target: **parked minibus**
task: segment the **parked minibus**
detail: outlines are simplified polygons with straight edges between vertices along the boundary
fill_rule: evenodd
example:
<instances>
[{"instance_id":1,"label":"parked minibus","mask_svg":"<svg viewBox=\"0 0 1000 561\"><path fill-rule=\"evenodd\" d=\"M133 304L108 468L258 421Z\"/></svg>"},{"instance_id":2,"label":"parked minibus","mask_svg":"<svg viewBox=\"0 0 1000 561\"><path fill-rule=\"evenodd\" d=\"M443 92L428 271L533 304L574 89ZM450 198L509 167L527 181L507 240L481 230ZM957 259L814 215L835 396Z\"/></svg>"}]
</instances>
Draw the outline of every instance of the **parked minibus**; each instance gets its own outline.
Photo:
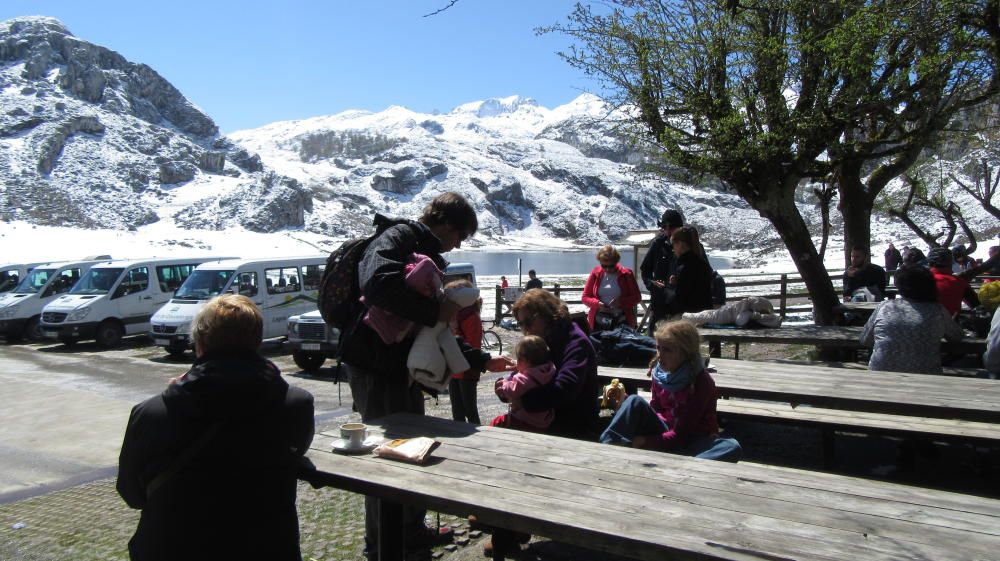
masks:
<instances>
[{"instance_id":1,"label":"parked minibus","mask_svg":"<svg viewBox=\"0 0 1000 561\"><path fill-rule=\"evenodd\" d=\"M0 293L5 293L13 290L30 270L44 262L38 263L10 263L0 264Z\"/></svg>"},{"instance_id":2,"label":"parked minibus","mask_svg":"<svg viewBox=\"0 0 1000 561\"><path fill-rule=\"evenodd\" d=\"M94 265L69 292L57 298L42 309L41 330L44 336L71 345L80 340L95 339L100 346L107 348L118 346L123 336L146 333L150 330L150 319L155 311L168 301L198 265L230 257L191 257L187 258L160 258L108 261Z\"/></svg>"},{"instance_id":3,"label":"parked minibus","mask_svg":"<svg viewBox=\"0 0 1000 561\"><path fill-rule=\"evenodd\" d=\"M190 323L208 300L225 293L244 294L257 304L264 317L263 337L267 339L284 336L288 318L316 309L318 292L327 256L318 255L289 258L224 260L204 264L198 267L178 290L170 301L156 312L151 321L151 336L157 346L164 347L171 355L178 356L193 346L190 336Z\"/></svg>"},{"instance_id":4,"label":"parked minibus","mask_svg":"<svg viewBox=\"0 0 1000 561\"><path fill-rule=\"evenodd\" d=\"M68 292L84 274L88 272L93 265L109 260L111 256L101 256L80 261L53 262L41 264L32 269L13 290L0 295L0 334L10 341L22 339L36 340L41 338L40 319L43 308L61 294Z\"/></svg>"}]
</instances>

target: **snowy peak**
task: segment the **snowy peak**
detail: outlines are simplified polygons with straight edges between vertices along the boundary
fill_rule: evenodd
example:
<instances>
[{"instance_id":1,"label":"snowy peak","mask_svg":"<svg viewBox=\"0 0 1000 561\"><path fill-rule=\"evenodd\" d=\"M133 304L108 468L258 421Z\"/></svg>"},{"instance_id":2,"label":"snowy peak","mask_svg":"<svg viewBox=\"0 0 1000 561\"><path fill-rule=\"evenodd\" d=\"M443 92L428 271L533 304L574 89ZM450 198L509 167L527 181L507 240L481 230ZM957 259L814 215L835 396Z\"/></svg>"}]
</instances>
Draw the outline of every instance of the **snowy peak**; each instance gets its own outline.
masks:
<instances>
[{"instance_id":1,"label":"snowy peak","mask_svg":"<svg viewBox=\"0 0 1000 561\"><path fill-rule=\"evenodd\" d=\"M481 118L494 117L504 114L514 113L524 108L537 108L538 104L533 98L515 95L503 98L491 98L486 100L462 104L452 110L451 114L473 114L477 117Z\"/></svg>"}]
</instances>

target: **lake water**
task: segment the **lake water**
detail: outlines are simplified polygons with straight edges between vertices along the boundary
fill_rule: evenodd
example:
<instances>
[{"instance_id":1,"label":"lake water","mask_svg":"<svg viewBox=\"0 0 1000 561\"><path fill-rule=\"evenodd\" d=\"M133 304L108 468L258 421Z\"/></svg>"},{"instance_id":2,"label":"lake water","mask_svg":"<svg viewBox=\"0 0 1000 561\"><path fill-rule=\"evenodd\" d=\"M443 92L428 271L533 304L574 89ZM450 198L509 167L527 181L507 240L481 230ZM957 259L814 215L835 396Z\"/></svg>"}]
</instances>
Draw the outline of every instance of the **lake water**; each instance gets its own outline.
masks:
<instances>
[{"instance_id":1,"label":"lake water","mask_svg":"<svg viewBox=\"0 0 1000 561\"><path fill-rule=\"evenodd\" d=\"M494 275L506 275L510 279L517 279L519 257L521 261L521 269L525 280L529 269L534 269L539 276L552 275L588 274L597 264L596 250L576 251L560 250L558 251L492 251L488 252L468 251L453 251L442 255L450 262L467 262L473 264L477 275L487 276ZM710 257L710 263L715 270L729 269L732 263L727 259ZM638 269L632 265L634 260L632 251L619 249L622 253L622 264L629 268Z\"/></svg>"}]
</instances>

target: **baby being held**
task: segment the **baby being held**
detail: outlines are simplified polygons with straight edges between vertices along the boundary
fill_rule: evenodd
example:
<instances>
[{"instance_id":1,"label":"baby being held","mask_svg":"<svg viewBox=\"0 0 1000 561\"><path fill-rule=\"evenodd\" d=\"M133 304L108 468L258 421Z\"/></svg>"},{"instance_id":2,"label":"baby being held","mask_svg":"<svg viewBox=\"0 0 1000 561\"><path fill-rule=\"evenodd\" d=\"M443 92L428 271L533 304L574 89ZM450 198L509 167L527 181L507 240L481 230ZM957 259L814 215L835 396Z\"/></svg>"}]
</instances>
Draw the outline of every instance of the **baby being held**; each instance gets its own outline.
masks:
<instances>
[{"instance_id":1,"label":"baby being held","mask_svg":"<svg viewBox=\"0 0 1000 561\"><path fill-rule=\"evenodd\" d=\"M522 408L520 397L531 389L550 383L555 376L556 370L555 366L548 358L549 350L544 339L537 336L529 335L522 338L516 346L517 370L505 378L497 379L495 386L495 392L500 399L510 403L509 413L495 417L490 426L504 427L530 431L545 431L554 419L554 410L530 413Z\"/></svg>"}]
</instances>

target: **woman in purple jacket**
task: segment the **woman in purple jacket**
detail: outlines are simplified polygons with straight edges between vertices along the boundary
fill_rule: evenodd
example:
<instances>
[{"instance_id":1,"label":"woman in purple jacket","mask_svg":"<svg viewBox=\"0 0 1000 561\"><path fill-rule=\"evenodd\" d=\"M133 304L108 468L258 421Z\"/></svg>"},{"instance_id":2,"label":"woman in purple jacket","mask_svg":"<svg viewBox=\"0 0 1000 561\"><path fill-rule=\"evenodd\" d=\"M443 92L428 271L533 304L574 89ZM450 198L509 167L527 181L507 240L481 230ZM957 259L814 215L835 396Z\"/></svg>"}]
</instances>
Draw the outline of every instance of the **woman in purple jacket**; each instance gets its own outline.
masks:
<instances>
[{"instance_id":1,"label":"woman in purple jacket","mask_svg":"<svg viewBox=\"0 0 1000 561\"><path fill-rule=\"evenodd\" d=\"M742 456L739 442L731 438L719 438L716 411L717 392L714 381L705 367L699 351L700 337L694 325L686 321L663 323L655 332L657 355L650 373L652 377L652 400L648 402L636 395L629 396L621 405L599 440L603 443L666 451L702 458L736 462Z\"/></svg>"},{"instance_id":2,"label":"woman in purple jacket","mask_svg":"<svg viewBox=\"0 0 1000 561\"><path fill-rule=\"evenodd\" d=\"M592 440L598 435L596 430L599 412L597 396L599 390L596 352L586 333L571 320L565 303L548 291L541 289L528 290L511 308L521 330L526 334L539 336L544 339L550 350L548 359L556 365L555 378L551 383L531 390L522 397L523 408L528 412L555 411L555 418L547 433L562 436Z\"/></svg>"}]
</instances>

